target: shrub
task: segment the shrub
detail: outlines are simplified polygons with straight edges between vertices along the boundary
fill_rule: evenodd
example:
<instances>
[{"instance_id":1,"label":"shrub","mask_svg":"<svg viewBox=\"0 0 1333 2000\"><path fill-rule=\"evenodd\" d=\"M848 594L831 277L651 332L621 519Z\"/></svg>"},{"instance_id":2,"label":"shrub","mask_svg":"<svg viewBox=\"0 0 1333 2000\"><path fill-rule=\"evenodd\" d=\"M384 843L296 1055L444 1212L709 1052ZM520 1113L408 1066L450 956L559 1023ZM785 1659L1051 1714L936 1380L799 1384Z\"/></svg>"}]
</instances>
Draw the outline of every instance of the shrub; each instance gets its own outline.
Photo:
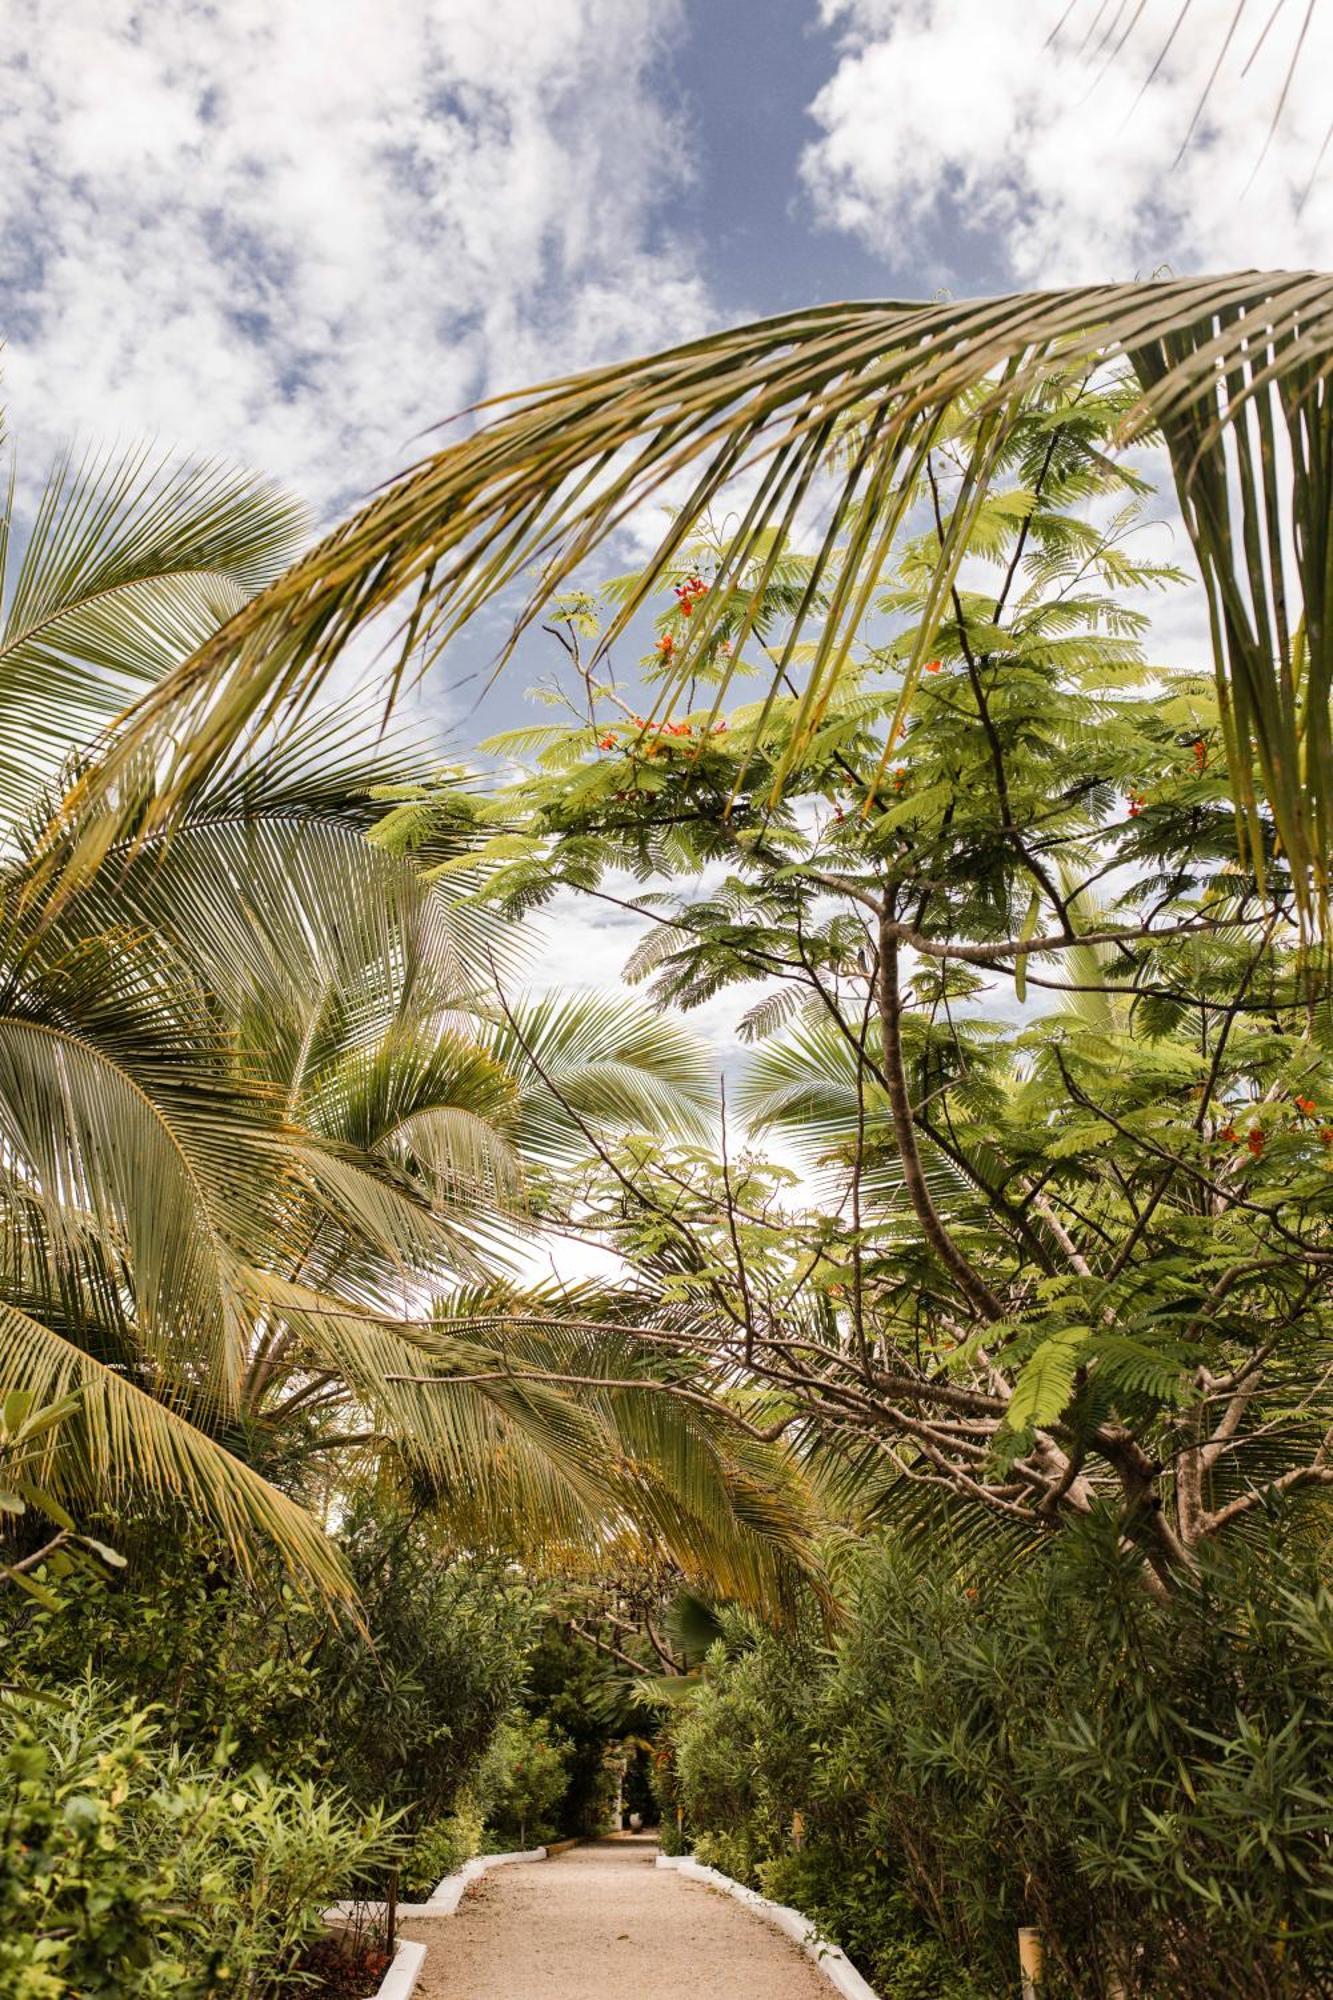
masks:
<instances>
[{"instance_id":1,"label":"shrub","mask_svg":"<svg viewBox=\"0 0 1333 2000\"><path fill-rule=\"evenodd\" d=\"M384 1865L393 1850L390 1825L381 1810L359 1815L336 1796L319 1796L305 1780L282 1783L166 1749L155 1717L120 1705L106 1689L87 1682L59 1700L27 1694L9 1703L12 1731L0 1761L0 1988L9 2000L154 2000L167 1993L188 2000L227 1994L257 2000L280 1991L299 1951L320 1929L322 1910L368 1868Z\"/></svg>"},{"instance_id":2,"label":"shrub","mask_svg":"<svg viewBox=\"0 0 1333 2000\"><path fill-rule=\"evenodd\" d=\"M1280 1520L1260 1544L1211 1554L1204 1574L1163 1602L1144 1587L1142 1565L1100 1519L1006 1577L884 1543L865 1547L845 1626L830 1654L734 1621L726 1644L710 1653L697 1692L669 1721L670 1767L697 1852L801 1907L860 1962L887 2000L914 2000L918 1992L1007 1994L1014 1983L1014 1928L1035 1922L1047 1938L1048 1995L1103 2000L1117 1979L1131 2000L1303 2000L1333 1988L1333 1598ZM803 1812L804 1846L793 1843L791 1812Z\"/></svg>"},{"instance_id":3,"label":"shrub","mask_svg":"<svg viewBox=\"0 0 1333 2000\"><path fill-rule=\"evenodd\" d=\"M556 1827L552 1814L566 1792L568 1776L568 1752L566 1744L544 1719L517 1712L498 1731L480 1781L489 1794L488 1824L499 1848L523 1848L555 1837Z\"/></svg>"},{"instance_id":4,"label":"shrub","mask_svg":"<svg viewBox=\"0 0 1333 2000\"><path fill-rule=\"evenodd\" d=\"M527 1587L502 1566L451 1557L436 1547L426 1526L409 1516L361 1500L352 1506L340 1536L358 1591L362 1627L334 1623L278 1575L248 1577L174 1517L117 1537L131 1559L124 1576L83 1579L62 1593L57 1610L40 1610L20 1600L0 1608L0 1641L31 1678L64 1686L89 1671L138 1708L162 1703L174 1742L207 1755L225 1734L238 1766L260 1764L276 1777L308 1779L340 1791L364 1810L379 1802L406 1813L410 1830L446 1816L474 1773L520 1689L530 1621Z\"/></svg>"},{"instance_id":5,"label":"shrub","mask_svg":"<svg viewBox=\"0 0 1333 2000\"><path fill-rule=\"evenodd\" d=\"M485 1834L484 1816L471 1799L464 1796L452 1813L430 1822L418 1829L402 1865L400 1883L403 1900L425 1901L443 1879L457 1870L481 1851Z\"/></svg>"}]
</instances>

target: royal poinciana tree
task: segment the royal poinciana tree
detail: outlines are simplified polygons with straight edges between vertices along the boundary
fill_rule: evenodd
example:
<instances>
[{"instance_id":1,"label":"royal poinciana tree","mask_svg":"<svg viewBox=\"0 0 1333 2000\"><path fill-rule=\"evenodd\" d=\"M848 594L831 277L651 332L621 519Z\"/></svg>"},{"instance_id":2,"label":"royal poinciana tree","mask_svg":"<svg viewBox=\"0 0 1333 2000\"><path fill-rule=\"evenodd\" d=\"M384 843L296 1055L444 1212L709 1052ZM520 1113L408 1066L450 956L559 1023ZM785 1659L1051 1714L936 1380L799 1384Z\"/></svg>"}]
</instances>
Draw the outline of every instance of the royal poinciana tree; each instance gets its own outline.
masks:
<instances>
[{"instance_id":1,"label":"royal poinciana tree","mask_svg":"<svg viewBox=\"0 0 1333 2000\"><path fill-rule=\"evenodd\" d=\"M566 885L642 912L650 926L630 968L664 1000L693 1006L733 982L764 982L743 1030L759 1046L725 1105L722 1150L589 1141L587 1172L558 1208L565 1224L613 1240L632 1269L631 1291L606 1307L649 1352L677 1355L683 1391L725 1393L757 1431L822 1446L830 1476L877 1507L943 1503L972 1522L1033 1536L1110 1505L1162 1586L1197 1566L1202 1545L1283 1503L1304 1509L1332 1484L1333 1069L1325 960L1303 945L1268 813L1241 863L1215 681L1202 664L1145 657L1149 602L1182 580L1151 557L1145 483L1107 453L1131 393L1125 384L1071 372L1009 416L980 502L961 472L977 451L976 414L955 409L934 440L878 577L853 668L810 714L790 617L810 600L813 563L772 542L755 550L752 584L694 652L686 698L652 707L709 601L723 545L704 525L666 575L654 647L622 685L596 644L597 618L637 589L633 579L557 604L568 716L505 743L533 762L521 785L477 813L494 821L490 894L517 911ZM748 711L721 710L716 684L779 660L780 686ZM804 1174L763 1164L763 1135L782 1135ZM902 664L918 650L925 617L933 650L904 698ZM945 552L961 543L940 616L930 606ZM841 588L836 565L815 588L826 610Z\"/></svg>"}]
</instances>

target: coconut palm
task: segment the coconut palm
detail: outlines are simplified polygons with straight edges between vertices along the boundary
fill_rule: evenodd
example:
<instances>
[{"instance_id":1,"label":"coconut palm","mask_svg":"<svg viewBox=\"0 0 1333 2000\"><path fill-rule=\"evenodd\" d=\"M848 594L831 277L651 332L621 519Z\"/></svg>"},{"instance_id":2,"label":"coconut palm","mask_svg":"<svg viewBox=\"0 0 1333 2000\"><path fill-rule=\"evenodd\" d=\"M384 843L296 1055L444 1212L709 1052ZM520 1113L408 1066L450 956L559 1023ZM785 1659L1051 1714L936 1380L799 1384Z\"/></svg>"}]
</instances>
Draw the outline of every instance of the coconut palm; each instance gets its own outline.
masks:
<instances>
[{"instance_id":1,"label":"coconut palm","mask_svg":"<svg viewBox=\"0 0 1333 2000\"><path fill-rule=\"evenodd\" d=\"M559 1299L520 1300L500 1275L523 1230L531 1178L567 1167L592 1131L648 1126L701 1132L709 1080L697 1046L651 1010L578 997L499 1000L468 971L477 919L460 901L457 876L435 883L363 838L374 784L422 775L381 747L352 755L357 722L320 717L261 759L214 775L167 842L149 837L126 849L76 896L17 898L7 1009L0 1003L0 1046L16 1049L0 1078L7 1294L24 1308L0 1342L4 1377L43 1398L80 1394L72 1485L101 1495L127 1485L174 1492L209 1512L243 1552L260 1530L308 1574L328 1578L329 1561L307 1516L261 1470L280 1468L285 1490L317 1491L332 1464L371 1459L423 1491L469 1540L550 1553L614 1536L647 1537L690 1570L752 1597L774 1593L800 1511L782 1468L722 1408L673 1394L613 1328L563 1327Z\"/></svg>"}]
</instances>

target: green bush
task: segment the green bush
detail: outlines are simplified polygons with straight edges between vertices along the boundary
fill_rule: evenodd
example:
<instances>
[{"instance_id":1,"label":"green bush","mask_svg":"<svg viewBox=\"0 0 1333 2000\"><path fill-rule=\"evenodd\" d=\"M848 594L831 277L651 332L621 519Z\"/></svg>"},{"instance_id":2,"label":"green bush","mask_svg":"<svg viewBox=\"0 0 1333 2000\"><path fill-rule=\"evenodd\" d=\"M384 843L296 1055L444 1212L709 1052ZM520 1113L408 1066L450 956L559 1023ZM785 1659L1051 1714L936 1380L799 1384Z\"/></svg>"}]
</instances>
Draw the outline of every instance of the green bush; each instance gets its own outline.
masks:
<instances>
[{"instance_id":1,"label":"green bush","mask_svg":"<svg viewBox=\"0 0 1333 2000\"><path fill-rule=\"evenodd\" d=\"M403 1901L425 1901L442 1880L481 1852L485 1835L484 1816L471 1799L464 1797L452 1812L419 1828L399 1872Z\"/></svg>"},{"instance_id":2,"label":"green bush","mask_svg":"<svg viewBox=\"0 0 1333 2000\"><path fill-rule=\"evenodd\" d=\"M318 1794L306 1780L281 1783L166 1748L158 1719L123 1706L104 1688L86 1682L57 1701L25 1695L7 1702L8 1740L0 1759L0 1987L9 2000L150 2000L168 1994L189 2000L215 1995L260 2000L283 1990L299 1949L320 1930L322 1910L366 1870L387 1864L395 1845L384 1812L357 1813L336 1796Z\"/></svg>"},{"instance_id":3,"label":"green bush","mask_svg":"<svg viewBox=\"0 0 1333 2000\"><path fill-rule=\"evenodd\" d=\"M517 1711L498 1731L479 1780L489 1799L487 1820L494 1847L501 1851L521 1849L555 1838L554 1810L565 1795L568 1779L568 1747L546 1720Z\"/></svg>"},{"instance_id":4,"label":"green bush","mask_svg":"<svg viewBox=\"0 0 1333 2000\"><path fill-rule=\"evenodd\" d=\"M734 1621L708 1659L696 1694L668 1720L668 1770L697 1853L803 1909L852 1954L887 2000L916 2000L917 1993L1007 1995L1015 1989L1015 1927L1033 1922L1047 1938L1048 1995L1103 2000L1117 1978L1131 2000L1302 2000L1333 1990L1333 1605L1309 1556L1276 1525L1260 1546L1210 1555L1205 1573L1164 1601L1144 1587L1142 1564L1097 1520L1009 1575L978 1572L921 1551L868 1544L843 1629L829 1652ZM796 1810L804 1817L799 1850L791 1832Z\"/></svg>"},{"instance_id":5,"label":"green bush","mask_svg":"<svg viewBox=\"0 0 1333 2000\"><path fill-rule=\"evenodd\" d=\"M307 1602L279 1575L247 1577L177 1518L165 1519L116 1536L131 1560L122 1577L84 1578L62 1593L58 1610L44 1611L18 1599L0 1606L0 1644L31 1680L64 1686L89 1671L135 1706L164 1705L173 1741L206 1755L225 1734L239 1766L261 1765L276 1777L305 1778L339 1790L364 1810L379 1801L406 1814L410 1831L446 1816L474 1774L521 1688L531 1615L528 1588L503 1566L450 1557L437 1548L426 1524L362 1499L353 1505L339 1537L358 1588L362 1628Z\"/></svg>"}]
</instances>

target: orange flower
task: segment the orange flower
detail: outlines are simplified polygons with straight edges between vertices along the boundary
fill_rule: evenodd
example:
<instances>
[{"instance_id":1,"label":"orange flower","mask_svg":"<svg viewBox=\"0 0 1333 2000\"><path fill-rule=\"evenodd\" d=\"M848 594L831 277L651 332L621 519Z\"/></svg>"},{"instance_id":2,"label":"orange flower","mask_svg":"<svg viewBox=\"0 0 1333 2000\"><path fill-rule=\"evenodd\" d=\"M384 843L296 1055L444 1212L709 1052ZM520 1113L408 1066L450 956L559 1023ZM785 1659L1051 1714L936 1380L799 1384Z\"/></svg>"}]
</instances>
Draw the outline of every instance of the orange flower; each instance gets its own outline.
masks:
<instances>
[{"instance_id":1,"label":"orange flower","mask_svg":"<svg viewBox=\"0 0 1333 2000\"><path fill-rule=\"evenodd\" d=\"M1262 1155L1265 1144L1265 1135L1262 1126L1256 1125L1251 1127L1246 1136L1246 1144L1252 1156L1257 1159Z\"/></svg>"},{"instance_id":2,"label":"orange flower","mask_svg":"<svg viewBox=\"0 0 1333 2000\"><path fill-rule=\"evenodd\" d=\"M1207 745L1204 739L1201 737L1196 739L1192 746L1196 772L1201 774L1206 767L1208 754Z\"/></svg>"},{"instance_id":3,"label":"orange flower","mask_svg":"<svg viewBox=\"0 0 1333 2000\"><path fill-rule=\"evenodd\" d=\"M1333 1128L1326 1127L1320 1131L1319 1136L1322 1143L1325 1147L1333 1146Z\"/></svg>"},{"instance_id":4,"label":"orange flower","mask_svg":"<svg viewBox=\"0 0 1333 2000\"><path fill-rule=\"evenodd\" d=\"M925 671L929 673L937 673L941 671L943 663L939 658L925 663Z\"/></svg>"},{"instance_id":5,"label":"orange flower","mask_svg":"<svg viewBox=\"0 0 1333 2000\"><path fill-rule=\"evenodd\" d=\"M663 633L656 642L656 650L665 658L670 658L674 651L675 641L671 633Z\"/></svg>"},{"instance_id":6,"label":"orange flower","mask_svg":"<svg viewBox=\"0 0 1333 2000\"><path fill-rule=\"evenodd\" d=\"M1239 1142L1239 1136L1233 1124L1229 1123L1221 1129L1219 1136L1225 1141L1233 1144Z\"/></svg>"},{"instance_id":7,"label":"orange flower","mask_svg":"<svg viewBox=\"0 0 1333 2000\"><path fill-rule=\"evenodd\" d=\"M1128 795L1128 808L1127 817L1134 818L1139 816L1146 801L1145 794L1132 790Z\"/></svg>"},{"instance_id":8,"label":"orange flower","mask_svg":"<svg viewBox=\"0 0 1333 2000\"><path fill-rule=\"evenodd\" d=\"M598 739L598 747L603 750L610 750L617 747L617 739L614 734L609 733Z\"/></svg>"},{"instance_id":9,"label":"orange flower","mask_svg":"<svg viewBox=\"0 0 1333 2000\"><path fill-rule=\"evenodd\" d=\"M1296 1096L1294 1100L1296 1108L1303 1116L1312 1117L1317 1114L1317 1106L1314 1100L1308 1097Z\"/></svg>"}]
</instances>

